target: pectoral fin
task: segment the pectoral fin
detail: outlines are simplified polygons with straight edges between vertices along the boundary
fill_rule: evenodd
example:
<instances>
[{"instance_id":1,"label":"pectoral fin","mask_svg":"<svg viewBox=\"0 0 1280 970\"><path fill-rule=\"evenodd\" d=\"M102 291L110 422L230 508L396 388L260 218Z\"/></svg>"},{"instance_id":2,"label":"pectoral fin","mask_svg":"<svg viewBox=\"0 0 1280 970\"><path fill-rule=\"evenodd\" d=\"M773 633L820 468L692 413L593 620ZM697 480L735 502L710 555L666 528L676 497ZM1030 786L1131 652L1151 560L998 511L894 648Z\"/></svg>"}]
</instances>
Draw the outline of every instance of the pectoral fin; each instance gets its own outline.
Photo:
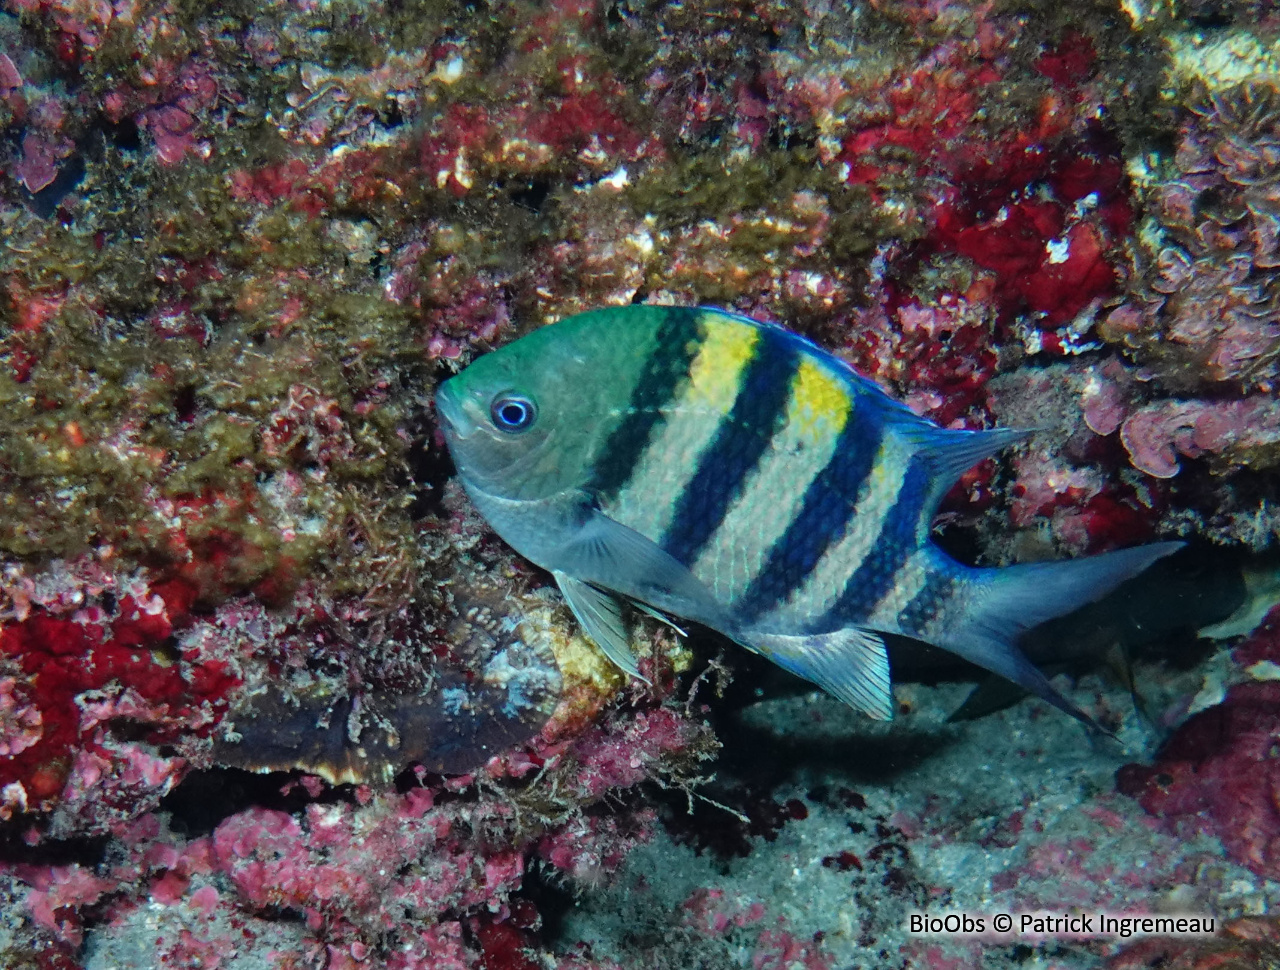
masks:
<instances>
[{"instance_id":1,"label":"pectoral fin","mask_svg":"<svg viewBox=\"0 0 1280 970\"><path fill-rule=\"evenodd\" d=\"M643 603L637 602L633 604L642 612L668 627L681 637L688 637L687 631L675 622L670 616Z\"/></svg>"},{"instance_id":2,"label":"pectoral fin","mask_svg":"<svg viewBox=\"0 0 1280 970\"><path fill-rule=\"evenodd\" d=\"M844 702L878 720L890 720L893 715L893 702L887 653L883 640L873 632L852 627L826 634L799 636L771 634L746 636L743 642L762 655L795 674L810 681Z\"/></svg>"},{"instance_id":3,"label":"pectoral fin","mask_svg":"<svg viewBox=\"0 0 1280 970\"><path fill-rule=\"evenodd\" d=\"M553 575L568 605L588 636L601 648L611 661L626 673L644 680L639 673L637 659L631 648L621 614L621 604L617 597L559 571L554 571Z\"/></svg>"},{"instance_id":4,"label":"pectoral fin","mask_svg":"<svg viewBox=\"0 0 1280 970\"><path fill-rule=\"evenodd\" d=\"M553 569L666 613L693 620L733 636L733 622L705 586L681 563L648 538L610 518L598 510L594 510L578 530L573 539L558 551Z\"/></svg>"}]
</instances>

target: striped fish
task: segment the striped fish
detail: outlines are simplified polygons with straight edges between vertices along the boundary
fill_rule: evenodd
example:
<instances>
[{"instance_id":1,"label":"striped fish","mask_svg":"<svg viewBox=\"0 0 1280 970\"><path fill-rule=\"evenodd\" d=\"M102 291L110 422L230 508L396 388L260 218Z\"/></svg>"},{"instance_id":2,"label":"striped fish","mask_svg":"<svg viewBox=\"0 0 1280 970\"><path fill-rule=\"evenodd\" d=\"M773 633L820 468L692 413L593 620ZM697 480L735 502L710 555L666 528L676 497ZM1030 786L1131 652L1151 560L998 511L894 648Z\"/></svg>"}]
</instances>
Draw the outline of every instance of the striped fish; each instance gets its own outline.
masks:
<instances>
[{"instance_id":1,"label":"striped fish","mask_svg":"<svg viewBox=\"0 0 1280 970\"><path fill-rule=\"evenodd\" d=\"M614 662L633 675L639 671L621 620L621 600L712 627L877 719L893 716L890 674L883 634L902 634L945 648L1030 690L1089 724L1088 718L1058 694L1014 644L1024 629L1093 601L1181 544L1161 543L1075 561L988 569L960 565L930 542L931 523L941 497L967 468L1023 436L1017 430L961 431L943 429L918 416L831 355L781 328L715 309L636 306L591 311L545 327L478 361L440 387L436 406L461 480L472 501L498 533L522 555L551 571L577 619Z\"/></svg>"}]
</instances>

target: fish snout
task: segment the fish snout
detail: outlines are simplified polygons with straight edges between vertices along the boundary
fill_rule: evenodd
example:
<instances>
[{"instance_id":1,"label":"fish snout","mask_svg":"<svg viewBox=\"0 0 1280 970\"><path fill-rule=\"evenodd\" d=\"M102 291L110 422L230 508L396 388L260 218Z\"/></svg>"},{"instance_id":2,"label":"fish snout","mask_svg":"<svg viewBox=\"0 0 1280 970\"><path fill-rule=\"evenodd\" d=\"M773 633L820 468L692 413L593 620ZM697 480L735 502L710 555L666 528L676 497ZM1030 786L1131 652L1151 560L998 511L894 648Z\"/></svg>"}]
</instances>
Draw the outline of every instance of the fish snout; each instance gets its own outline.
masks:
<instances>
[{"instance_id":1,"label":"fish snout","mask_svg":"<svg viewBox=\"0 0 1280 970\"><path fill-rule=\"evenodd\" d=\"M458 439L465 439L470 432L469 427L471 423L467 417L462 403L458 398L451 381L446 381L438 388L435 399L436 412L447 438Z\"/></svg>"}]
</instances>

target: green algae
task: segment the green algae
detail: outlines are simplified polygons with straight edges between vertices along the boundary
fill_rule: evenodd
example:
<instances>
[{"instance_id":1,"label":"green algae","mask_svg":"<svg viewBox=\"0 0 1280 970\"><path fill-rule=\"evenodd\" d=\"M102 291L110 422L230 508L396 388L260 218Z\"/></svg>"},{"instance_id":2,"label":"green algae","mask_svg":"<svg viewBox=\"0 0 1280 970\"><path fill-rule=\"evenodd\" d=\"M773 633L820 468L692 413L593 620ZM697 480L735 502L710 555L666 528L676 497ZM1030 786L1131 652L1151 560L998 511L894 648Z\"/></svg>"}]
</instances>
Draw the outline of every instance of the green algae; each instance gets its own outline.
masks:
<instances>
[{"instance_id":1,"label":"green algae","mask_svg":"<svg viewBox=\"0 0 1280 970\"><path fill-rule=\"evenodd\" d=\"M553 158L526 175L547 181L548 203L536 214L514 201L504 164L478 156L478 189L460 202L422 179L406 178L413 156L406 146L377 149L364 176L389 188L358 193L349 182L311 187L316 205L300 208L287 198L267 207L234 197L232 173L310 154L282 138L272 121L287 112L296 74L249 70L242 37L254 22L284 43L278 55L334 71L375 69L394 51L428 48L457 24L458 5L432 0L374 11L339 2L309 13L232 2L210 18L198 4L179 3L164 30L142 47L113 27L83 66L85 90L102 93L110 84L141 83L141 71L156 60L179 61L198 48L192 39L205 30L216 56L243 67L228 90L235 125L217 138L212 159L171 169L108 144L89 162L81 199L65 224L25 219L3 261L7 280L21 280L25 291L7 293L9 350L34 360L28 382L0 381L8 418L0 434L0 461L17 488L0 507L0 549L25 559L67 556L106 544L143 562L184 557L156 503L203 503L183 528L188 543L230 542L239 550L228 588L257 583L288 559L294 572L323 571L337 590L359 590L367 560L413 561L403 428L417 400L403 388L430 389L414 312L385 299L367 262L352 259L335 219L367 225L378 252L394 247L413 221L433 225L419 263L426 306L447 306L451 288L486 270L509 279L538 240L575 237L577 209L563 204L578 166L571 158ZM796 145L732 159L721 145L702 143L673 165L648 167L630 188L622 205L672 228L741 217L724 257L747 273L764 271L794 246L793 233L779 227L796 192L815 192L828 202L838 229L830 240L836 254L858 259L899 226L879 216L863 192L847 189L815 160L812 131L788 133ZM548 43L531 45L541 7L514 2L499 6L466 37L467 72L455 85L424 87L423 125L455 104L513 105L570 95L562 61L578 57L586 78L642 78L659 56L676 63L654 33L640 39L626 18L563 18ZM320 459L309 431L267 448L263 433L300 393L332 404L343 430L341 449ZM744 5L725 12L704 53L725 64L744 45L763 53L774 36L766 18ZM55 301L74 293L36 332L13 333L19 306L35 296ZM293 474L301 491L284 511L262 496L264 484ZM156 333L155 313L170 313L205 331L207 339ZM729 303L741 295L734 283L694 282L695 296ZM650 125L647 105L631 101L624 120L641 131ZM351 15L366 18L373 29L351 33L338 28ZM522 282L514 302L532 308L537 301ZM680 11L665 11L671 33L683 31ZM494 72L505 57L504 74L520 84L495 84ZM369 506L387 510L375 522L364 513ZM578 93L599 91L591 80Z\"/></svg>"},{"instance_id":2,"label":"green algae","mask_svg":"<svg viewBox=\"0 0 1280 970\"><path fill-rule=\"evenodd\" d=\"M767 208L784 201L795 191L817 189L827 180L815 166L812 150L801 149L793 151L776 151L751 156L736 164L718 152L685 155L666 168L648 170L626 189L626 194L635 210L656 215L662 228L695 223L702 220L721 221L734 214L759 208Z\"/></svg>"},{"instance_id":3,"label":"green algae","mask_svg":"<svg viewBox=\"0 0 1280 970\"><path fill-rule=\"evenodd\" d=\"M423 382L423 361L411 315L373 290L369 279L348 290L346 277L358 276L321 219L305 218L281 204L262 217L229 195L227 169L210 173L151 172L145 193L131 177L141 166L123 166L127 177L115 184L98 172L92 197L79 204L75 221L97 231L28 221L7 259L8 279L21 279L31 290L8 293L6 319L11 363L18 352L33 361L27 382L17 383L6 368L0 386L7 419L0 428L0 466L14 487L0 504L0 550L25 559L67 557L105 544L141 562L185 557L156 502L209 501L199 516L183 521L186 542L196 545L217 536L240 551L218 585L239 589L275 572L287 558L291 571L341 570L333 555L346 547L352 501L334 503L332 493L350 483L404 479L406 401L396 397L371 407L388 383ZM325 455L320 475L313 448L265 448L264 430L289 416L290 395L300 388L329 403L342 430L342 448ZM163 274L189 273L181 319L208 329L209 341L157 334L153 316L171 288ZM302 532L259 494L259 483L281 472L295 473L304 494L294 502L314 519ZM38 295L57 304L70 285L73 293L38 329L15 332L21 305ZM281 324L285 299L300 300L293 323ZM403 509L395 493L361 499ZM301 267L305 276L282 286L277 274ZM412 525L405 519L398 532L408 542Z\"/></svg>"},{"instance_id":4,"label":"green algae","mask_svg":"<svg viewBox=\"0 0 1280 970\"><path fill-rule=\"evenodd\" d=\"M730 228L717 256L744 275L770 272L780 265L824 267L833 261L865 262L878 243L889 239L910 240L919 237L923 227L916 218L906 220L877 203L863 186L846 186L832 167L821 164L814 149L803 142L795 147L769 150L735 159L718 150L678 157L670 166L645 171L624 192L633 210L654 217L658 230L676 231L706 222ZM814 196L831 216L825 232L823 252L815 259L797 254L797 218L793 202L800 192ZM731 280L702 279L691 282L698 300L730 304L743 294ZM653 289L672 275L670 269L657 259L649 275Z\"/></svg>"},{"instance_id":5,"label":"green algae","mask_svg":"<svg viewBox=\"0 0 1280 970\"><path fill-rule=\"evenodd\" d=\"M156 502L200 503L199 514L183 519L184 542L232 544L237 552L219 586L236 589L268 577L287 560L290 571L327 573L333 592L355 592L367 586L370 562L415 562L404 427L431 387L415 313L385 298L370 261L393 246L411 220L443 216L421 263L424 278L450 259L455 277L514 262L544 226L495 186L464 205L406 175L413 151L403 145L375 150L364 184L304 185L321 208L237 200L230 186L235 170L300 157L270 121L287 110L296 75L246 69L229 89L236 125L217 139L212 159L171 169L108 145L89 162L83 193L66 224L23 219L1 263L8 281L22 280L23 290L4 293L8 356L32 359L30 379L21 385L5 374L0 387L8 418L0 432L0 462L10 480L22 482L0 506L0 550L22 558L64 557L105 545L143 562L187 557ZM144 58L184 58L200 23L208 28L216 53L248 66L237 45L252 22L293 43L279 55L337 70L377 68L393 49L430 48L450 27L458 5L430 1L386 9L371 32L342 31L343 17L370 12L338 3L301 17L287 8L226 4L210 22L197 4L179 5L162 38L143 49ZM267 447L263 431L288 420L291 395L322 401L342 428L336 448L303 431ZM86 62L83 82L91 92L138 77L137 51L115 30ZM516 4L472 38L467 54L492 63L503 45L496 38L530 11ZM58 304L70 287L75 295L33 331L16 332L23 304L37 297ZM354 260L337 219L372 227L373 257ZM156 333L155 313L172 313L207 332L207 340ZM262 488L288 473L299 491L284 511L263 496ZM556 50L536 55L544 89L556 86ZM434 100L433 111L484 88L476 78ZM495 242L473 231L476 224L502 225Z\"/></svg>"}]
</instances>

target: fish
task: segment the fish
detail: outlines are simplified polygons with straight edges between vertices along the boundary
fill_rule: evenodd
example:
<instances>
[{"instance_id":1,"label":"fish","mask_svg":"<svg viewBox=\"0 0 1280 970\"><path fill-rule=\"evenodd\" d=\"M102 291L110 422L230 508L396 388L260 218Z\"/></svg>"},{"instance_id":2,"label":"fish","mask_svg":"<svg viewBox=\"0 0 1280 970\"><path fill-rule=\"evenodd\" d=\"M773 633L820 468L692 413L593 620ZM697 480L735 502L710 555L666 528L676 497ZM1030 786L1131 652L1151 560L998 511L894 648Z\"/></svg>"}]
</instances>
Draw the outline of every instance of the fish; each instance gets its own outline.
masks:
<instances>
[{"instance_id":1,"label":"fish","mask_svg":"<svg viewBox=\"0 0 1280 970\"><path fill-rule=\"evenodd\" d=\"M947 430L918 415L836 357L785 328L717 308L637 305L590 310L542 327L475 361L439 386L435 400L437 416L462 486L476 509L517 553L550 572L582 629L620 669L640 676L623 619L624 603L715 630L875 719L891 719L894 705L885 635L904 635L945 649L1025 688L1089 726L1093 720L1059 694L1016 645L1025 630L1094 601L1182 544L1166 541L1075 560L986 568L961 564L931 542L931 526L940 500L965 470L1028 435L1020 429Z\"/></svg>"}]
</instances>

